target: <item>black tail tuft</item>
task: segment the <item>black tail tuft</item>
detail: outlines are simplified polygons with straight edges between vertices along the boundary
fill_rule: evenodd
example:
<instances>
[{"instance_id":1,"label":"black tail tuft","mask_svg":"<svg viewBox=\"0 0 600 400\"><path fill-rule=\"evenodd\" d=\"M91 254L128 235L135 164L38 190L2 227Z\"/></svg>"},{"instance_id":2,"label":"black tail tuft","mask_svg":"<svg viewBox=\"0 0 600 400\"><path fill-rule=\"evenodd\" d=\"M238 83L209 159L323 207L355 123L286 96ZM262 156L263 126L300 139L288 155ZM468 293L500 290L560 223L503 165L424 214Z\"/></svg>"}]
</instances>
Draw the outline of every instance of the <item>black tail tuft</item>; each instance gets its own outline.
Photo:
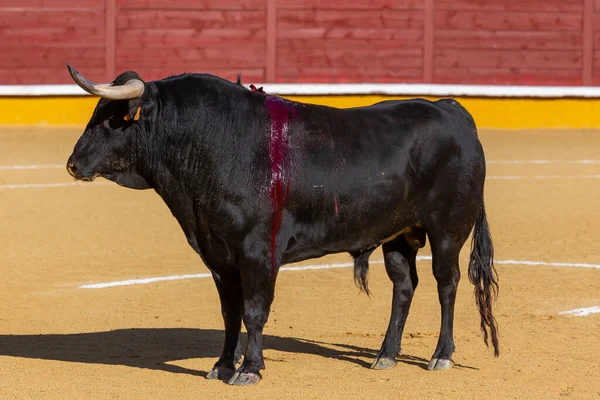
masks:
<instances>
[{"instance_id":1,"label":"black tail tuft","mask_svg":"<svg viewBox=\"0 0 600 400\"><path fill-rule=\"evenodd\" d=\"M375 249L369 249L369 250L357 252L352 252L350 253L354 260L354 281L359 289L370 297L371 293L368 287L368 282L369 258L372 253Z\"/></svg>"},{"instance_id":2,"label":"black tail tuft","mask_svg":"<svg viewBox=\"0 0 600 400\"><path fill-rule=\"evenodd\" d=\"M494 349L494 354L497 358L499 354L498 333L497 322L492 313L492 303L497 298L498 292L498 278L493 261L494 253L491 235L489 229L483 202L474 228L469 266L469 278L475 287L475 292L476 302L481 318L481 329L483 333L485 344L489 346L488 341L488 329Z\"/></svg>"}]
</instances>

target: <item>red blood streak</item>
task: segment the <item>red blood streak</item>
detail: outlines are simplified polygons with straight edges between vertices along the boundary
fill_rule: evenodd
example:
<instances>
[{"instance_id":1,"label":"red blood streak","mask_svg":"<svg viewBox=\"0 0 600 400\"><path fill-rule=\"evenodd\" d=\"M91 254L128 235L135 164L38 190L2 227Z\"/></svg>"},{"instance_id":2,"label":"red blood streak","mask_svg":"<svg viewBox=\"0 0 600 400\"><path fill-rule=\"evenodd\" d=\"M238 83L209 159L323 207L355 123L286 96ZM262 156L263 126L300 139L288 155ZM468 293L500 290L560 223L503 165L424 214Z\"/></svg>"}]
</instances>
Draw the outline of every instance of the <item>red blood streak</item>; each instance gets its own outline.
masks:
<instances>
[{"instance_id":1,"label":"red blood streak","mask_svg":"<svg viewBox=\"0 0 600 400\"><path fill-rule=\"evenodd\" d=\"M263 89L263 87L256 88L256 86L252 84L249 85L251 86L249 86L252 91L256 91L261 93L265 93Z\"/></svg>"},{"instance_id":2,"label":"red blood streak","mask_svg":"<svg viewBox=\"0 0 600 400\"><path fill-rule=\"evenodd\" d=\"M339 208L337 196L335 199L334 197L335 212L335 216L338 217L339 215Z\"/></svg>"},{"instance_id":3,"label":"red blood streak","mask_svg":"<svg viewBox=\"0 0 600 400\"><path fill-rule=\"evenodd\" d=\"M283 211L289 187L289 163L290 159L289 136L289 121L290 115L295 116L296 112L286 101L274 96L266 96L265 104L270 115L271 125L269 141L269 150L271 173L270 191L271 203L273 210L273 217L271 237L271 264L273 278L277 267L276 252L276 246L277 236L281 226L283 215Z\"/></svg>"}]
</instances>

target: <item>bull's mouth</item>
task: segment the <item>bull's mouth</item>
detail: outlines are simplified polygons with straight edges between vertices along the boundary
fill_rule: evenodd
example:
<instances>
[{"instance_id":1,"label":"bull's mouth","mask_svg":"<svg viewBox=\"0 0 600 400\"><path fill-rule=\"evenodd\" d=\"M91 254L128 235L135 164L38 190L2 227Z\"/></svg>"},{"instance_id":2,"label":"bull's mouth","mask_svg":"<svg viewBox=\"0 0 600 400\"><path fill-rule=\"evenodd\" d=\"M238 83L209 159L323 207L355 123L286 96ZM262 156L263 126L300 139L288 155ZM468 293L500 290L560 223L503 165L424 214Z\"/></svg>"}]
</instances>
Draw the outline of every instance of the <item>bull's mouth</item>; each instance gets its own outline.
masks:
<instances>
[{"instance_id":1,"label":"bull's mouth","mask_svg":"<svg viewBox=\"0 0 600 400\"><path fill-rule=\"evenodd\" d=\"M68 172L74 179L79 181L90 182L94 181L97 177L101 176L102 175L98 172L90 175L83 175L79 169L74 165L70 163L68 163L66 168Z\"/></svg>"},{"instance_id":2,"label":"bull's mouth","mask_svg":"<svg viewBox=\"0 0 600 400\"><path fill-rule=\"evenodd\" d=\"M75 177L76 180L78 180L86 182L92 182L98 177L102 175L99 173L97 173L91 176L85 176Z\"/></svg>"}]
</instances>

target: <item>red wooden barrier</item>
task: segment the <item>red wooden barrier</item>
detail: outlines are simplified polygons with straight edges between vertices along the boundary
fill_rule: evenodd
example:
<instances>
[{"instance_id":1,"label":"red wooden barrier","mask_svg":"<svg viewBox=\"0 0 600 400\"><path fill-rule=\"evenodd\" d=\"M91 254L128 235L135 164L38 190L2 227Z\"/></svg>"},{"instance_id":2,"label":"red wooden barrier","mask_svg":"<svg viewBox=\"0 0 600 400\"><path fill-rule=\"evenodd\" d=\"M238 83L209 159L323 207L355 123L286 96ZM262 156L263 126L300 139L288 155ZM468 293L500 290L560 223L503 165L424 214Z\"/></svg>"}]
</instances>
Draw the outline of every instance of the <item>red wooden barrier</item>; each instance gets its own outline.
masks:
<instances>
[{"instance_id":1,"label":"red wooden barrier","mask_svg":"<svg viewBox=\"0 0 600 400\"><path fill-rule=\"evenodd\" d=\"M64 65L69 60L91 79L102 82L125 70L135 70L148 80L185 72L209 72L234 80L237 73L242 73L244 82L411 82L556 85L600 84L600 0L221 0L3 0L0 4L0 84L72 83Z\"/></svg>"}]
</instances>

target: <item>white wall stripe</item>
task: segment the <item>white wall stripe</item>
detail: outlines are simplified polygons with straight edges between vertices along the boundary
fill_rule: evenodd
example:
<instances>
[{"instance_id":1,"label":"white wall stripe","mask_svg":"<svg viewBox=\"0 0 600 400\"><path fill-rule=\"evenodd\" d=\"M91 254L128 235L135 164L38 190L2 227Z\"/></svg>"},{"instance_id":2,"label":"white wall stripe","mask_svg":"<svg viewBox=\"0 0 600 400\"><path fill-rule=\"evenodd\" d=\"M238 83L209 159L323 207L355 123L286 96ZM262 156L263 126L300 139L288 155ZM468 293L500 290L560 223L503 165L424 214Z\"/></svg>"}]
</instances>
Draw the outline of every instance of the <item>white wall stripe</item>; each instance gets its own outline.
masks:
<instances>
[{"instance_id":1,"label":"white wall stripe","mask_svg":"<svg viewBox=\"0 0 600 400\"><path fill-rule=\"evenodd\" d=\"M179 275L128 280L84 285L77 287L83 289L98 289L112 287L144 284L165 281L169 281L189 279L198 279L207 278L211 276L208 272L201 274L193 274ZM499 260L495 260L495 264L500 265L518 265L541 266L564 267L576 267L600 269L600 264L568 263L545 262L533 261ZM354 265L351 261L344 263L318 264L311 265L282 267L279 271L299 271L344 268L350 267ZM432 256L418 256L416 260L432 260ZM384 260L372 260L369 264L382 264Z\"/></svg>"},{"instance_id":2,"label":"white wall stripe","mask_svg":"<svg viewBox=\"0 0 600 400\"><path fill-rule=\"evenodd\" d=\"M564 315L585 316L590 315L596 313L600 313L600 306L593 306L595 307L581 308L580 308L572 310L560 312L559 314Z\"/></svg>"},{"instance_id":3,"label":"white wall stripe","mask_svg":"<svg viewBox=\"0 0 600 400\"><path fill-rule=\"evenodd\" d=\"M387 95L410 96L471 96L494 97L522 97L545 98L578 97L595 98L600 97L600 87L544 86L467 85L437 84L390 84L380 83L332 84L321 83L293 84L277 84L253 82L258 87L263 86L266 92L279 95ZM88 94L75 84L68 84L64 85L0 85L0 96L87 96Z\"/></svg>"}]
</instances>

